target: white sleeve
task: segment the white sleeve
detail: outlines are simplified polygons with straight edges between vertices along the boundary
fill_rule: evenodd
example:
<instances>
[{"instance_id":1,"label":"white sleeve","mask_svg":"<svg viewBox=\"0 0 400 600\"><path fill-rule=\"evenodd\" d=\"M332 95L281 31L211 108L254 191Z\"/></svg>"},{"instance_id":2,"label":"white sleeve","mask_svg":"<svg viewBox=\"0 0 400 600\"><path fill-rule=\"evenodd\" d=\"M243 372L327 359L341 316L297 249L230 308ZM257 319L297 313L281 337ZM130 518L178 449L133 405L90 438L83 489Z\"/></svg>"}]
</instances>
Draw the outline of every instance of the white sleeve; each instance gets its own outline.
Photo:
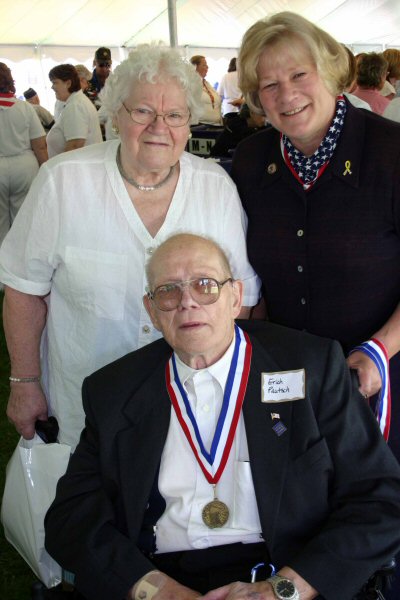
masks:
<instances>
[{"instance_id":1,"label":"white sleeve","mask_svg":"<svg viewBox=\"0 0 400 600\"><path fill-rule=\"evenodd\" d=\"M260 297L261 281L248 261L246 240L247 228L247 218L240 200L235 184L227 177L225 181L226 188L225 207L223 218L224 226L224 240L221 244L228 257L235 278L240 279L244 282L244 287L243 306L255 306L258 302Z\"/></svg>"},{"instance_id":2,"label":"white sleeve","mask_svg":"<svg viewBox=\"0 0 400 600\"><path fill-rule=\"evenodd\" d=\"M86 107L80 102L75 102L66 106L64 110L64 136L67 142L74 139L87 139L89 131L89 116L87 113Z\"/></svg>"}]
</instances>

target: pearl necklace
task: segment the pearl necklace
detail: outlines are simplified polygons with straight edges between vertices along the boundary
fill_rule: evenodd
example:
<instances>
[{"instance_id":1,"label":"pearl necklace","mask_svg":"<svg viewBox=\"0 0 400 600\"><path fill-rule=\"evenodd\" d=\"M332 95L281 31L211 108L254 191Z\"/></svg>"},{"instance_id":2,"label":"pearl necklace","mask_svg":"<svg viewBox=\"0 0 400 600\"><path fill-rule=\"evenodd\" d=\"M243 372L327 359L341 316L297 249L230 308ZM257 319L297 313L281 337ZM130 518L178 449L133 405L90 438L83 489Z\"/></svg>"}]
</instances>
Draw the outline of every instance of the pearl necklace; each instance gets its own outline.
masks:
<instances>
[{"instance_id":1,"label":"pearl necklace","mask_svg":"<svg viewBox=\"0 0 400 600\"><path fill-rule=\"evenodd\" d=\"M171 177L175 169L175 165L171 166L169 171L166 177L161 181L159 183L152 186L148 186L142 185L137 182L126 174L122 166L120 153L121 145L119 145L116 156L116 161L119 172L123 178L137 189L144 192L148 192L156 190L160 188L165 184L166 184Z\"/></svg>"}]
</instances>

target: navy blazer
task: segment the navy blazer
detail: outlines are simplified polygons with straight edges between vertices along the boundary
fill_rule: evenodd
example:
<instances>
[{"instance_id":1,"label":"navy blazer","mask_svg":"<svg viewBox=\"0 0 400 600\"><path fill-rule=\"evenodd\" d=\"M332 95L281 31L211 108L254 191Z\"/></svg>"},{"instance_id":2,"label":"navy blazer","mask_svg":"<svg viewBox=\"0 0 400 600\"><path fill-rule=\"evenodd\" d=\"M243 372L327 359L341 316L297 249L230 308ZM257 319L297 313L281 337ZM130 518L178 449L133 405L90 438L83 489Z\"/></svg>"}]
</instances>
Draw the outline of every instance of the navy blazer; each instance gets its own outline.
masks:
<instances>
[{"instance_id":1,"label":"navy blazer","mask_svg":"<svg viewBox=\"0 0 400 600\"><path fill-rule=\"evenodd\" d=\"M375 570L395 554L400 546L400 468L384 442L374 418L352 382L339 343L263 322L241 321L240 326L249 332L253 350L251 368L243 408L252 473L263 535L272 560L277 566L290 565L328 600L349 600ZM169 425L171 406L165 383L165 366L172 350L164 340L159 340L108 365L86 379L83 388L86 427L65 475L59 482L56 498L46 517L46 546L51 555L65 568L76 574L76 588L89 599L123 599L133 583L155 566L138 550L137 543L149 497L158 469ZM261 403L261 373L301 369L306 371L306 397L302 400L269 404ZM288 430L278 437L272 428L271 411L278 412Z\"/></svg>"}]
</instances>

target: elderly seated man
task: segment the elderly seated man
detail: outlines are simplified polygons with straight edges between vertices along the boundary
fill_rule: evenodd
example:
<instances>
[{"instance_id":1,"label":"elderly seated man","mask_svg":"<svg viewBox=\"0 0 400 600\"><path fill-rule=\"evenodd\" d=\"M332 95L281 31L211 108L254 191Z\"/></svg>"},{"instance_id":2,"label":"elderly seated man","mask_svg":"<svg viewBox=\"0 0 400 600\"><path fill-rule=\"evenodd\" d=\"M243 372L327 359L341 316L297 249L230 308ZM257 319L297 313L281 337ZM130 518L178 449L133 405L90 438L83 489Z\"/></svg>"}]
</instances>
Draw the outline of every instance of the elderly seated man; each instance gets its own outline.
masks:
<instances>
[{"instance_id":1,"label":"elderly seated man","mask_svg":"<svg viewBox=\"0 0 400 600\"><path fill-rule=\"evenodd\" d=\"M400 468L381 437L379 427L352 380L338 343L264 322L235 320L241 307L242 281L234 280L227 259L215 242L189 234L177 234L161 244L151 257L147 269L149 292L143 300L152 320L165 337L95 372L84 381L82 393L87 425L46 518L46 548L63 567L75 573L77 590L90 600L189 600L201 597L205 600L281 599L292 600L350 600L375 571L400 549ZM258 563L272 564L277 573L251 584L250 570Z\"/></svg>"}]
</instances>

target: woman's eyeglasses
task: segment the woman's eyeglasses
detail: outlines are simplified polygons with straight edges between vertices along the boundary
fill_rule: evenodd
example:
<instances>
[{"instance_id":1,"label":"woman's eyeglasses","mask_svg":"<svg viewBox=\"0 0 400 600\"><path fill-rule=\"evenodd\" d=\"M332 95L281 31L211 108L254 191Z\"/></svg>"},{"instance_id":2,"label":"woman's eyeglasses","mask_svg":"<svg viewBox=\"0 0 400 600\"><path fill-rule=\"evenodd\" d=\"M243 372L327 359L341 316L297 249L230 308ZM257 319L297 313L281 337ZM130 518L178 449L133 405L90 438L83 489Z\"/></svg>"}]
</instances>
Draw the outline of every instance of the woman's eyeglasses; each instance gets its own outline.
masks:
<instances>
[{"instance_id":1,"label":"woman's eyeglasses","mask_svg":"<svg viewBox=\"0 0 400 600\"><path fill-rule=\"evenodd\" d=\"M156 121L157 117L162 117L166 125L170 127L180 127L186 125L189 121L191 112L187 111L182 112L178 111L173 111L163 114L158 114L153 110L142 108L137 108L129 109L122 103L125 109L128 113L133 122L143 125L149 125Z\"/></svg>"},{"instance_id":2,"label":"woman's eyeglasses","mask_svg":"<svg viewBox=\"0 0 400 600\"><path fill-rule=\"evenodd\" d=\"M201 305L209 305L215 303L220 297L221 288L228 282L232 282L233 278L229 278L221 282L209 277L201 277L185 281L167 283L156 287L154 291L149 291L147 295L149 299L153 301L157 308L163 311L170 311L176 309L181 303L183 292L186 287L190 287L190 294L194 301Z\"/></svg>"}]
</instances>

